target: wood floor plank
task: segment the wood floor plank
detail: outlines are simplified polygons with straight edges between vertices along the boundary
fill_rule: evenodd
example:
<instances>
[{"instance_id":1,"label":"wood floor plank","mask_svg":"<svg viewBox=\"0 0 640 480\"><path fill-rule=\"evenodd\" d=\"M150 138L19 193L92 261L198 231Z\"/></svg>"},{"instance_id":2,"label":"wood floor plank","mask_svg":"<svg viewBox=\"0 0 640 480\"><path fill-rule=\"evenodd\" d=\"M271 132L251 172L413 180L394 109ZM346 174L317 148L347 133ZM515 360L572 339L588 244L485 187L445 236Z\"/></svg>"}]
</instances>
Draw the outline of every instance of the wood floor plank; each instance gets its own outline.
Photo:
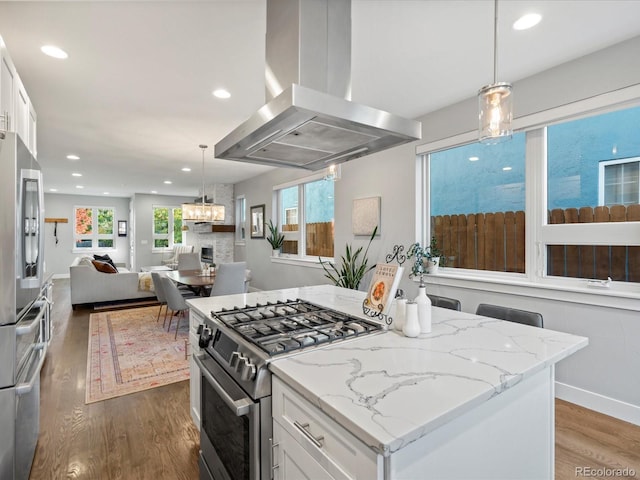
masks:
<instances>
[{"instance_id":1,"label":"wood floor plank","mask_svg":"<svg viewBox=\"0 0 640 480\"><path fill-rule=\"evenodd\" d=\"M189 412L189 382L185 381L88 405L84 403L90 309L70 309L69 280L56 280L53 288L54 298L53 317L54 335L41 376L41 407L40 434L30 478L34 480L67 479L112 480L198 480L198 463L199 435L191 420ZM577 469L590 468L594 470L618 468L633 470L635 476L620 476L615 478L640 478L640 427L610 417L561 400L556 400L556 447L555 456L556 480L566 480L582 478ZM588 478L603 479L612 477L595 475Z\"/></svg>"}]
</instances>

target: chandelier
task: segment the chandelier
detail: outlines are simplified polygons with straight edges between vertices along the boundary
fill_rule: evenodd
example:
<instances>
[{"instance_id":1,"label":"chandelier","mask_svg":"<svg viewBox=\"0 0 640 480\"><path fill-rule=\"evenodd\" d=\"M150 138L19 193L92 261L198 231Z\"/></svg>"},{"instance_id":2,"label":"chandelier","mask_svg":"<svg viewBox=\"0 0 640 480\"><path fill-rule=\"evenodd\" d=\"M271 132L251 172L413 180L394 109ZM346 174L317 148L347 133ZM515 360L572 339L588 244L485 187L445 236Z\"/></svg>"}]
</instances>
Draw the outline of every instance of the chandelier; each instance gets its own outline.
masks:
<instances>
[{"instance_id":1,"label":"chandelier","mask_svg":"<svg viewBox=\"0 0 640 480\"><path fill-rule=\"evenodd\" d=\"M199 147L202 151L202 193L201 202L186 203L182 205L182 221L188 221L205 222L224 221L225 215L225 206L207 202L205 194L204 156L205 149L209 146L201 144Z\"/></svg>"},{"instance_id":2,"label":"chandelier","mask_svg":"<svg viewBox=\"0 0 640 480\"><path fill-rule=\"evenodd\" d=\"M479 120L479 140L486 144L497 143L511 139L513 131L512 128L512 120L513 116L512 109L512 84L505 82L497 82L497 48L498 0L494 0L494 70L493 83L482 87L478 92Z\"/></svg>"}]
</instances>

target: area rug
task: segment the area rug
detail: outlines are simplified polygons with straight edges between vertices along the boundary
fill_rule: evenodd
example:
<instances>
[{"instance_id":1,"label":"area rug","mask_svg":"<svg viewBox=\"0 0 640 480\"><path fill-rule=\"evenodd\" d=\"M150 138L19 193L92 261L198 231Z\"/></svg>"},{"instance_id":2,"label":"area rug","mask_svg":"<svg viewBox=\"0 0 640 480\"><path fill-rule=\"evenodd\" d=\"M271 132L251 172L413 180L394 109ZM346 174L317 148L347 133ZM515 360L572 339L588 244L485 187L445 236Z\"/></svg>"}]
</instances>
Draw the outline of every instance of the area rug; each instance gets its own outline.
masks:
<instances>
[{"instance_id":1,"label":"area rug","mask_svg":"<svg viewBox=\"0 0 640 480\"><path fill-rule=\"evenodd\" d=\"M181 320L177 338L174 340L176 319L174 318L170 333L162 325L162 314L160 321L156 321L159 306L96 313L90 314L85 400L87 404L137 392L189 379L188 339L189 327L188 316Z\"/></svg>"}]
</instances>

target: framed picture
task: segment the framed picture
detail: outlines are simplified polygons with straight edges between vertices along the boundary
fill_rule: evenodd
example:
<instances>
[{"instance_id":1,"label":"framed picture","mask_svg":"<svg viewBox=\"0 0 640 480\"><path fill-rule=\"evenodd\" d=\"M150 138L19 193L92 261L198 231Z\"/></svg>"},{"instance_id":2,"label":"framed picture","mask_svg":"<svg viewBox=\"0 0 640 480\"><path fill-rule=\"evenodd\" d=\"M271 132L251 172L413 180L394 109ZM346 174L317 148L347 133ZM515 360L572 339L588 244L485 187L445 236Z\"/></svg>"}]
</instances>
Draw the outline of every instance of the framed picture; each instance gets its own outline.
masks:
<instances>
[{"instance_id":1,"label":"framed picture","mask_svg":"<svg viewBox=\"0 0 640 480\"><path fill-rule=\"evenodd\" d=\"M118 236L124 237L122 236L127 236L127 221L125 220L119 220L118 223Z\"/></svg>"},{"instance_id":2,"label":"framed picture","mask_svg":"<svg viewBox=\"0 0 640 480\"><path fill-rule=\"evenodd\" d=\"M378 227L378 234L380 234L380 211L381 197L374 197L355 199L353 200L352 215L352 229L354 235L371 235L375 227Z\"/></svg>"},{"instance_id":3,"label":"framed picture","mask_svg":"<svg viewBox=\"0 0 640 480\"><path fill-rule=\"evenodd\" d=\"M265 205L264 204L260 205L252 206L250 208L251 236L252 239L261 239L265 238L264 227L265 209Z\"/></svg>"}]
</instances>

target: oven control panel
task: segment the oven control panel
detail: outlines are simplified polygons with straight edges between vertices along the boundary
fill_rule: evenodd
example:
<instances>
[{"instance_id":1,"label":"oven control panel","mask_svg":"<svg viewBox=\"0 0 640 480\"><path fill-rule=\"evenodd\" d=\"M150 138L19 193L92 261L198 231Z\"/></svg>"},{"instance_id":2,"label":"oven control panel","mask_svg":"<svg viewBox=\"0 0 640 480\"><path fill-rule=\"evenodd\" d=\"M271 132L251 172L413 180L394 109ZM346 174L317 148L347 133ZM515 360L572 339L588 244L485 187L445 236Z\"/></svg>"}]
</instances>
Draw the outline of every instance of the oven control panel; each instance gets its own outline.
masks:
<instances>
[{"instance_id":1,"label":"oven control panel","mask_svg":"<svg viewBox=\"0 0 640 480\"><path fill-rule=\"evenodd\" d=\"M242 381L249 382L255 379L257 371L257 367L247 352L243 351L239 344L219 329L213 328L213 331L209 326L205 326L200 330L199 345L215 357L227 364L230 372L235 374Z\"/></svg>"}]
</instances>

